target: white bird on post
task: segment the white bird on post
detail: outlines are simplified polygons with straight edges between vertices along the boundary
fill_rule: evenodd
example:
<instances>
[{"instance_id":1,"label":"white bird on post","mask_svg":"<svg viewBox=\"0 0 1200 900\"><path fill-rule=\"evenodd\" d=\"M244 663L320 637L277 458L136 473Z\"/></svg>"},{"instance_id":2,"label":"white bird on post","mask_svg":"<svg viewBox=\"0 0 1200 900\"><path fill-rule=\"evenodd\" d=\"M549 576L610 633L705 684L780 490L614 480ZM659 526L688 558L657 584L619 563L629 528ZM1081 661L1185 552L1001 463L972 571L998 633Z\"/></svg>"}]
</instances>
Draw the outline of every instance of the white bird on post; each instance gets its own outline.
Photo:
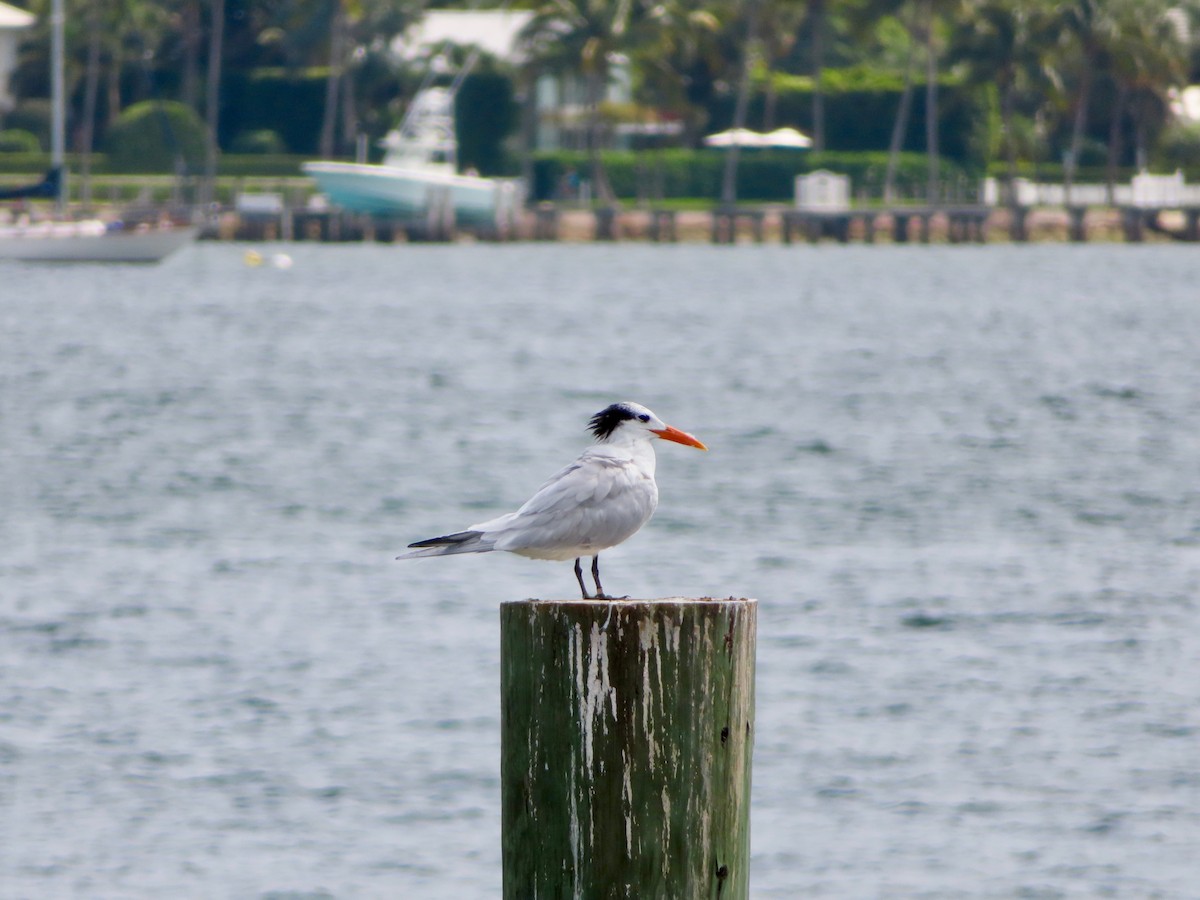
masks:
<instances>
[{"instance_id":1,"label":"white bird on post","mask_svg":"<svg viewBox=\"0 0 1200 900\"><path fill-rule=\"evenodd\" d=\"M598 442L585 450L575 462L555 474L518 510L469 527L465 530L409 544L413 551L396 558L405 559L503 550L537 560L575 560L574 570L584 599L614 599L602 591L597 560L601 551L616 546L635 534L652 516L658 504L653 440L662 439L704 450L708 447L691 435L665 424L651 411L635 402L614 403L590 418L590 429ZM595 595L590 594L585 584L580 559L591 555Z\"/></svg>"}]
</instances>

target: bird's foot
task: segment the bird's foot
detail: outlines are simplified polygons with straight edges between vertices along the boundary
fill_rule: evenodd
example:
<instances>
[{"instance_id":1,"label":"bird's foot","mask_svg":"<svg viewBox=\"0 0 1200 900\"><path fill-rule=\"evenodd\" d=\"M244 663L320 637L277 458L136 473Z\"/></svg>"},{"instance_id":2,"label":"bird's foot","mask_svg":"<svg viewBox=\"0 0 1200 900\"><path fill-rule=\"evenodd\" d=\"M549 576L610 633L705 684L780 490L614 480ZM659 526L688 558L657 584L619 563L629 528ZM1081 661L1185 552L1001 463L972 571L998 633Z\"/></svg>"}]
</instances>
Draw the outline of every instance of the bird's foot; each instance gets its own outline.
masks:
<instances>
[{"instance_id":1,"label":"bird's foot","mask_svg":"<svg viewBox=\"0 0 1200 900\"><path fill-rule=\"evenodd\" d=\"M625 600L629 599L629 595L617 596L610 595L603 593L599 593L593 598L589 598L592 599L614 601Z\"/></svg>"}]
</instances>

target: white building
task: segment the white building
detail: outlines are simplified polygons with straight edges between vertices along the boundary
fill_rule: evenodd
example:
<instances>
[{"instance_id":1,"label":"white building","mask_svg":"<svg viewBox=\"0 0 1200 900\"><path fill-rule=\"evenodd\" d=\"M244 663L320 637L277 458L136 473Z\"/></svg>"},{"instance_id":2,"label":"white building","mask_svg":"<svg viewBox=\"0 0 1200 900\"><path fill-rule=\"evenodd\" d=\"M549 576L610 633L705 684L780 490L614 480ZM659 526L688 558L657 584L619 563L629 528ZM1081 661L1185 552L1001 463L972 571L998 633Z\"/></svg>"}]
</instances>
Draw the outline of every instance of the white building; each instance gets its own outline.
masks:
<instances>
[{"instance_id":1,"label":"white building","mask_svg":"<svg viewBox=\"0 0 1200 900\"><path fill-rule=\"evenodd\" d=\"M500 60L519 65L525 60L520 53L518 42L520 32L533 19L533 12L525 10L498 10L478 11L456 10L428 10L419 20L393 41L392 50L397 56L408 61L414 61L437 53L444 43L449 43L464 47L476 46Z\"/></svg>"},{"instance_id":2,"label":"white building","mask_svg":"<svg viewBox=\"0 0 1200 900\"><path fill-rule=\"evenodd\" d=\"M9 88L10 75L16 66L18 45L23 36L22 32L32 26L37 19L34 15L0 1L0 114L11 110L15 104L15 99L11 94Z\"/></svg>"}]
</instances>

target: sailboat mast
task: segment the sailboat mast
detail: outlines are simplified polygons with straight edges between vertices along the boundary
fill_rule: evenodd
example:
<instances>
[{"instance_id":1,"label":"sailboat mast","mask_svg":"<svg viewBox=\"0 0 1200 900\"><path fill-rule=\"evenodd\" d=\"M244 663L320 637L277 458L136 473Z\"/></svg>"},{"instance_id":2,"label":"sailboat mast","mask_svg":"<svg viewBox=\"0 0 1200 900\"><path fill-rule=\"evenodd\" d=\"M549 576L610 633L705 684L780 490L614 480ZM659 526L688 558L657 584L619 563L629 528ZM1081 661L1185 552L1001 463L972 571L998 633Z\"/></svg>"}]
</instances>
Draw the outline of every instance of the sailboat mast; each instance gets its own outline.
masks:
<instances>
[{"instance_id":1,"label":"sailboat mast","mask_svg":"<svg viewBox=\"0 0 1200 900\"><path fill-rule=\"evenodd\" d=\"M56 199L56 210L59 215L63 213L66 201L65 141L65 121L64 46L65 42L64 33L65 20L64 11L64 0L52 0L50 21L51 27L51 76L52 110L51 133L51 165L60 171L58 195Z\"/></svg>"}]
</instances>

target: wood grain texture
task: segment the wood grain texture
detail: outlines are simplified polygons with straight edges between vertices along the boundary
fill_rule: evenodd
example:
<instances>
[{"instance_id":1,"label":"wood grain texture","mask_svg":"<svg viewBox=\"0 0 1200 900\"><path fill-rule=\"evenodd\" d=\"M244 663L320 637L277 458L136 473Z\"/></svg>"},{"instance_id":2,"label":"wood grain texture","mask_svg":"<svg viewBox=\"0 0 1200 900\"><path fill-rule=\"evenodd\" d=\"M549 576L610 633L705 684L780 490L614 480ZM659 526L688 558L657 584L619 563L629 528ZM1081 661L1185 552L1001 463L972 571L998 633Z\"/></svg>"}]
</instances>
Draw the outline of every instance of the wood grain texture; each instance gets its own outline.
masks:
<instances>
[{"instance_id":1,"label":"wood grain texture","mask_svg":"<svg viewBox=\"0 0 1200 900\"><path fill-rule=\"evenodd\" d=\"M505 900L638 898L746 900L748 892L750 774L754 724L754 668L757 601L671 598L645 601L525 601L502 604L502 821Z\"/></svg>"}]
</instances>

